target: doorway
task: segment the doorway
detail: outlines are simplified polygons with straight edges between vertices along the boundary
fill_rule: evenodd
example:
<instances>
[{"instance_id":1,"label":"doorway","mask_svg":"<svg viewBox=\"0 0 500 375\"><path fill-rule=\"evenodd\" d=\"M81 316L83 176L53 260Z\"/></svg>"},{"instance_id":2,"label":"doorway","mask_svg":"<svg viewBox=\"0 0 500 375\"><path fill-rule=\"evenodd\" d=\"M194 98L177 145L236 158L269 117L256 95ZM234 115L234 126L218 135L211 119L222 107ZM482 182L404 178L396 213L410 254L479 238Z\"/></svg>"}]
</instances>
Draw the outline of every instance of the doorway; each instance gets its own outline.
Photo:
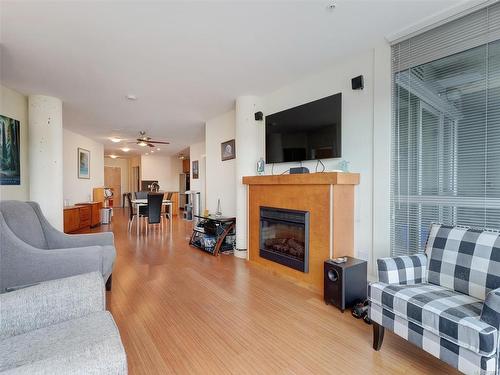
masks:
<instances>
[{"instance_id":1,"label":"doorway","mask_svg":"<svg viewBox=\"0 0 500 375\"><path fill-rule=\"evenodd\" d=\"M105 187L112 188L114 193L113 196L113 206L118 207L122 206L121 181L121 167L116 167L104 166L104 181Z\"/></svg>"}]
</instances>

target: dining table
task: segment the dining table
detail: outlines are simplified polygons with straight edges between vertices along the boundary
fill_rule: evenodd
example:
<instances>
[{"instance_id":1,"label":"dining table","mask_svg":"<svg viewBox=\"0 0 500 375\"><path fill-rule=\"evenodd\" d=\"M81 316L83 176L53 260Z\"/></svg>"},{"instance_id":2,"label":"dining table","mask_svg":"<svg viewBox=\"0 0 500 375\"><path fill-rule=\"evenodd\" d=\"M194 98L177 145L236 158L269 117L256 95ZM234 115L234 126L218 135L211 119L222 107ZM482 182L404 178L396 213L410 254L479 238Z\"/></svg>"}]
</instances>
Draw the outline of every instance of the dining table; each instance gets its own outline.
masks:
<instances>
[{"instance_id":1,"label":"dining table","mask_svg":"<svg viewBox=\"0 0 500 375\"><path fill-rule=\"evenodd\" d=\"M168 208L166 215L168 217L169 221L170 231L172 228L172 201L170 200L164 199L162 202L162 206L165 206L165 208ZM140 199L135 198L137 199L132 199L131 202L135 207L135 212L139 213L139 207L146 206L148 205L148 201L147 198L138 198ZM138 236L140 232L139 227L139 215L137 218L137 234Z\"/></svg>"}]
</instances>

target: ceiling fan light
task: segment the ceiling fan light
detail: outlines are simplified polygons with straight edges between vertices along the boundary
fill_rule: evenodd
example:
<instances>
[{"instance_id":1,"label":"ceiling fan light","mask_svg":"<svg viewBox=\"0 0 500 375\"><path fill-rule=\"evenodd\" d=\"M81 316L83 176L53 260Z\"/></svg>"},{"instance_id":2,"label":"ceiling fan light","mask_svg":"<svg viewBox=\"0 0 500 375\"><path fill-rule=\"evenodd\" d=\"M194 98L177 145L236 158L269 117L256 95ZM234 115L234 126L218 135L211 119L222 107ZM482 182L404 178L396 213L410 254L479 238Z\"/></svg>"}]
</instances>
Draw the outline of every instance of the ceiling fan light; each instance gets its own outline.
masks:
<instances>
[{"instance_id":1,"label":"ceiling fan light","mask_svg":"<svg viewBox=\"0 0 500 375\"><path fill-rule=\"evenodd\" d=\"M137 143L137 145L143 147L147 146L147 143L145 141L141 141Z\"/></svg>"}]
</instances>

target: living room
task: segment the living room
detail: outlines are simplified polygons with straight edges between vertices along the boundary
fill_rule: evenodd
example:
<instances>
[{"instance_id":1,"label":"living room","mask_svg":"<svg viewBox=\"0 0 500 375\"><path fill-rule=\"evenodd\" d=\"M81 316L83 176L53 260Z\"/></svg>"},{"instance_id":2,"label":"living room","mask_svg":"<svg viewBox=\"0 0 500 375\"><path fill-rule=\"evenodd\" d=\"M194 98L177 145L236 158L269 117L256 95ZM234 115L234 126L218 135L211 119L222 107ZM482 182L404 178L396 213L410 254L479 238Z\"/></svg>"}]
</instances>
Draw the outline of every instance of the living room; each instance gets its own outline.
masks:
<instances>
[{"instance_id":1,"label":"living room","mask_svg":"<svg viewBox=\"0 0 500 375\"><path fill-rule=\"evenodd\" d=\"M1 2L0 261L0 372L27 373L350 373L436 373L499 374L500 284L500 179L498 175L500 143L500 3L491 0L373 1L151 2Z\"/></svg>"}]
</instances>

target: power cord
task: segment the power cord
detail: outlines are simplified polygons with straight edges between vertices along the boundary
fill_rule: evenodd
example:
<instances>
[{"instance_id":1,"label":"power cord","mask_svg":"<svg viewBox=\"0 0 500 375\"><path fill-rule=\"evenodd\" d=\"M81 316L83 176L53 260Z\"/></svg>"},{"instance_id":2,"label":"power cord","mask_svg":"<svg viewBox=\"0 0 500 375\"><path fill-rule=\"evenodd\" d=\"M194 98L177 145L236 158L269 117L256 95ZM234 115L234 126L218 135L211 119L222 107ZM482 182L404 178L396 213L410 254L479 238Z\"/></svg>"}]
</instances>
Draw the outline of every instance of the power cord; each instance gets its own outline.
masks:
<instances>
[{"instance_id":1,"label":"power cord","mask_svg":"<svg viewBox=\"0 0 500 375\"><path fill-rule=\"evenodd\" d=\"M321 172L321 173L325 171L326 168L323 162L319 159L318 160L320 164L321 164L323 168Z\"/></svg>"}]
</instances>

